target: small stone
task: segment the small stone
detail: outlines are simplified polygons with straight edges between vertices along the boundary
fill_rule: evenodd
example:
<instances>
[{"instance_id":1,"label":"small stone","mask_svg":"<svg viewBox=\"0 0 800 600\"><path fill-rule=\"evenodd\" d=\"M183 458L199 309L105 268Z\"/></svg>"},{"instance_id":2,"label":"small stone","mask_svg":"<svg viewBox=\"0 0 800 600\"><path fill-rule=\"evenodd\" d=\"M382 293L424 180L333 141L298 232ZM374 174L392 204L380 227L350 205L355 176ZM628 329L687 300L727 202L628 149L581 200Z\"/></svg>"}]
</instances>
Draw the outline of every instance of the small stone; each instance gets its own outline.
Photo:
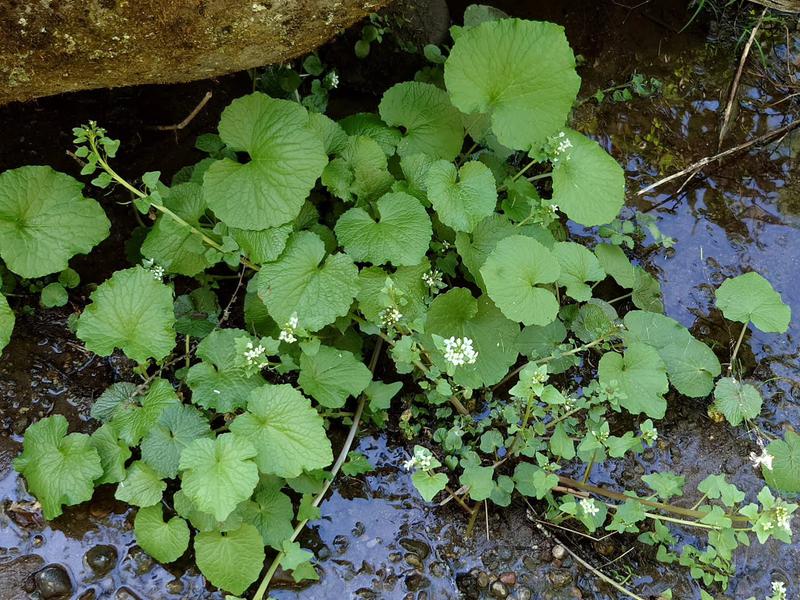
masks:
<instances>
[{"instance_id":1,"label":"small stone","mask_svg":"<svg viewBox=\"0 0 800 600\"><path fill-rule=\"evenodd\" d=\"M177 595L182 593L184 589L184 584L180 579L176 578L168 582L165 587L167 591L171 594Z\"/></svg>"},{"instance_id":2,"label":"small stone","mask_svg":"<svg viewBox=\"0 0 800 600\"><path fill-rule=\"evenodd\" d=\"M477 575L476 579L478 587L483 588L488 587L489 583L489 577L486 572L481 571Z\"/></svg>"},{"instance_id":3,"label":"small stone","mask_svg":"<svg viewBox=\"0 0 800 600\"><path fill-rule=\"evenodd\" d=\"M84 559L87 565L99 576L103 576L113 569L117 562L118 555L117 550L114 546L108 545L98 545L89 549L85 554Z\"/></svg>"},{"instance_id":4,"label":"small stone","mask_svg":"<svg viewBox=\"0 0 800 600\"><path fill-rule=\"evenodd\" d=\"M78 600L95 600L97 597L97 593L94 588L90 588L82 593L78 598Z\"/></svg>"},{"instance_id":5,"label":"small stone","mask_svg":"<svg viewBox=\"0 0 800 600\"><path fill-rule=\"evenodd\" d=\"M429 545L423 541L411 538L402 538L398 541L400 545L409 552L416 554L423 562L429 555L431 550Z\"/></svg>"},{"instance_id":6,"label":"small stone","mask_svg":"<svg viewBox=\"0 0 800 600\"><path fill-rule=\"evenodd\" d=\"M398 552L393 552L388 555L389 560L394 563L399 562L402 558L402 554Z\"/></svg>"},{"instance_id":7,"label":"small stone","mask_svg":"<svg viewBox=\"0 0 800 600\"><path fill-rule=\"evenodd\" d=\"M505 584L498 580L491 584L490 591L491 596L495 598L503 599L508 597L509 591Z\"/></svg>"},{"instance_id":8,"label":"small stone","mask_svg":"<svg viewBox=\"0 0 800 600\"><path fill-rule=\"evenodd\" d=\"M567 553L565 548L561 544L556 544L552 549L551 553L553 558L557 560L563 560Z\"/></svg>"},{"instance_id":9,"label":"small stone","mask_svg":"<svg viewBox=\"0 0 800 600\"><path fill-rule=\"evenodd\" d=\"M507 586L512 587L516 585L517 580L517 576L515 572L510 571L499 574L499 580Z\"/></svg>"},{"instance_id":10,"label":"small stone","mask_svg":"<svg viewBox=\"0 0 800 600\"><path fill-rule=\"evenodd\" d=\"M405 562L411 566L421 571L424 569L424 564L416 554L412 553L407 553L404 557Z\"/></svg>"},{"instance_id":11,"label":"small stone","mask_svg":"<svg viewBox=\"0 0 800 600\"><path fill-rule=\"evenodd\" d=\"M412 592L415 592L430 585L430 581L420 573L416 572L409 575L405 577L405 584L407 589Z\"/></svg>"},{"instance_id":12,"label":"small stone","mask_svg":"<svg viewBox=\"0 0 800 600\"><path fill-rule=\"evenodd\" d=\"M530 589L523 587L517 590L516 595L518 600L532 600L532 593Z\"/></svg>"},{"instance_id":13,"label":"small stone","mask_svg":"<svg viewBox=\"0 0 800 600\"><path fill-rule=\"evenodd\" d=\"M34 577L36 590L38 591L42 598L47 599L53 598L68 597L72 595L73 587L71 579L69 574L63 566L56 564L52 564L46 566L36 573Z\"/></svg>"},{"instance_id":14,"label":"small stone","mask_svg":"<svg viewBox=\"0 0 800 600\"><path fill-rule=\"evenodd\" d=\"M115 596L115 600L141 600L141 598L133 591L126 587L121 587L116 591Z\"/></svg>"},{"instance_id":15,"label":"small stone","mask_svg":"<svg viewBox=\"0 0 800 600\"><path fill-rule=\"evenodd\" d=\"M338 535L334 537L333 542L334 547L339 554L344 554L347 550L349 546L349 541L347 537L343 535Z\"/></svg>"},{"instance_id":16,"label":"small stone","mask_svg":"<svg viewBox=\"0 0 800 600\"><path fill-rule=\"evenodd\" d=\"M357 538L363 536L366 531L366 527L363 522L358 521L355 524L351 532L353 536Z\"/></svg>"},{"instance_id":17,"label":"small stone","mask_svg":"<svg viewBox=\"0 0 800 600\"><path fill-rule=\"evenodd\" d=\"M548 579L554 589L561 589L572 583L572 576L569 571L561 569L556 569L547 574Z\"/></svg>"}]
</instances>

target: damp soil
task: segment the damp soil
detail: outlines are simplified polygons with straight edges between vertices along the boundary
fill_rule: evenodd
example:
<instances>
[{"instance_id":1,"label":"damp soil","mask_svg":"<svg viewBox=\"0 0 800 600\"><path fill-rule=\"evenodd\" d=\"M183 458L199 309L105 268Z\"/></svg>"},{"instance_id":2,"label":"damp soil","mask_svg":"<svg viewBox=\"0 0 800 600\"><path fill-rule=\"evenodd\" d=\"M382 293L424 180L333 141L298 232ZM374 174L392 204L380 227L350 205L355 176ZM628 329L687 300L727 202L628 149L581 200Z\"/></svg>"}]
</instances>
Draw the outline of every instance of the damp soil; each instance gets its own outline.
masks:
<instances>
[{"instance_id":1,"label":"damp soil","mask_svg":"<svg viewBox=\"0 0 800 600\"><path fill-rule=\"evenodd\" d=\"M653 3L597 3L588 1L547 3L497 2L507 13L563 23L573 47L583 56L581 97L626 81L634 71L663 81L662 94L625 103L584 101L575 113L577 128L597 138L626 168L630 206L654 215L662 231L678 240L673 249L646 252L646 264L661 280L666 313L710 341L724 361L738 334L713 308L713 288L725 277L756 269L772 281L796 314L800 314L800 178L794 169L800 136L793 135L709 167L684 184L682 179L639 197L635 191L716 151L722 112L741 48L734 44L746 14L734 14L721 23L701 19L681 32L689 16L682 0ZM480 515L473 536L466 536L466 518L451 504L441 507L422 503L400 466L407 457L407 445L390 422L388 432L365 431L357 445L377 469L361 478L340 477L321 508L322 518L308 527L300 541L317 556L321 582L298 589L279 571L273 596L276 600L361 598L394 600L619 598L620 594L577 564L560 544L648 599L671 586L675 599L699 599L699 590L683 568L663 566L631 536L614 536L595 542L568 532L538 528L524 502ZM129 375L126 360L87 355L65 325L70 309L37 310L35 315L21 314L13 338L0 363L0 600L40 598L59 590L64 598L132 599L223 598L209 587L187 559L166 568L152 561L134 545L131 511L113 499L113 490L101 489L91 502L69 509L56 521L44 524L11 466L26 425L50 413L66 414L75 430L92 430L87 408L106 386ZM64 152L71 147L71 127L92 118L123 140L119 163L123 174L132 177L152 169L169 174L201 157L190 147L197 134L212 130L224 105L252 88L246 74L191 84L83 93L2 108L0 122L6 143L0 151L0 170L27 164L47 164L77 175L77 164ZM611 462L592 472L591 482L619 489L658 469L685 475L689 491L708 474L722 472L752 496L763 484L746 457L756 447L747 432L710 421L706 401L673 397L656 447L633 459ZM800 34L790 19L767 26L763 38L763 56L749 61L743 77L735 120L723 147L740 143L793 121L798 107L791 95L799 84ZM774 434L800 426L800 322L796 318L786 335L748 333L744 343L747 375L763 383L765 402L758 426ZM735 557L736 574L726 595L731 598L765 597L773 580L786 581L789 599L800 597L800 547L770 543L740 549ZM113 194L99 198L115 222L114 235L87 259L75 260L83 284L70 299L78 309L94 284L126 264L124 241L136 225L130 208ZM370 71L369 62L357 62L338 46L326 50L342 76L344 91L330 103L335 112L375 106L379 93L394 81L392 70ZM166 133L150 127L180 122L209 89L214 98L184 130ZM390 64L399 58L391 53L375 60ZM453 15L464 8L451 2ZM696 543L690 532L680 539ZM18 298L17 307L34 299Z\"/></svg>"}]
</instances>

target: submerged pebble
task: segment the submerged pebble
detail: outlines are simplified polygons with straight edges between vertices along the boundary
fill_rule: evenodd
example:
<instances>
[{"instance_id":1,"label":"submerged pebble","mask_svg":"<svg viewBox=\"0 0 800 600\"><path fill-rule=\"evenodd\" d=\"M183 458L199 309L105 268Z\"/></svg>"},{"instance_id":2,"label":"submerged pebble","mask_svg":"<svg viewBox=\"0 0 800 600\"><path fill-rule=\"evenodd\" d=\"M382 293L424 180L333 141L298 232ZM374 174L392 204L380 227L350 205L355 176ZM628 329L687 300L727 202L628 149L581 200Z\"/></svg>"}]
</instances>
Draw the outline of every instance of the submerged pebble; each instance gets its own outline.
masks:
<instances>
[{"instance_id":1,"label":"submerged pebble","mask_svg":"<svg viewBox=\"0 0 800 600\"><path fill-rule=\"evenodd\" d=\"M69 574L65 568L58 564L52 564L46 566L36 573L34 577L36 589L44 599L67 597L72 596L73 586L72 581Z\"/></svg>"},{"instance_id":2,"label":"submerged pebble","mask_svg":"<svg viewBox=\"0 0 800 600\"><path fill-rule=\"evenodd\" d=\"M116 564L118 556L117 550L114 546L106 545L96 545L88 550L84 557L86 563L97 575L102 576L106 574L113 569Z\"/></svg>"}]
</instances>

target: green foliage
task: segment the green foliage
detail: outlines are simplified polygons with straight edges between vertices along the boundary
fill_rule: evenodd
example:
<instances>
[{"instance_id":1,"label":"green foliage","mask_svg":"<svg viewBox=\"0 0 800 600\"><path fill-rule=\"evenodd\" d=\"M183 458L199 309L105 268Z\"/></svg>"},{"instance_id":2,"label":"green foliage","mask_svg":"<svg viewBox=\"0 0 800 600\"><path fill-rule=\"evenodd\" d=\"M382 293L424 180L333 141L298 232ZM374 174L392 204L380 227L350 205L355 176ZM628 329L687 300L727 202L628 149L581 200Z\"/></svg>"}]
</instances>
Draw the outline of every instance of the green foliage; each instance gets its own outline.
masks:
<instances>
[{"instance_id":1,"label":"green foliage","mask_svg":"<svg viewBox=\"0 0 800 600\"><path fill-rule=\"evenodd\" d=\"M83 185L72 177L43 166L26 166L0 173L0 257L11 271L23 277L33 278L63 271L73 255L87 253L108 236L110 224L99 204L82 196Z\"/></svg>"},{"instance_id":2,"label":"green foliage","mask_svg":"<svg viewBox=\"0 0 800 600\"><path fill-rule=\"evenodd\" d=\"M714 395L711 413L724 415L733 427L757 419L763 401L755 386L732 379L742 332L725 378L715 352L663 312L659 281L641 265L643 230L665 248L672 243L647 216L621 217L625 173L598 143L570 129L567 119L580 83L571 51L560 26L505 18L498 10L477 6L467 10L463 27L453 27L454 46L424 50L433 65L420 79L387 89L376 111L333 120L322 114L335 81L318 55L305 58L301 74L283 65L256 77L257 93L235 100L222 114L218 133L201 136L196 145L210 157L181 171L167 187L156 172L143 174L141 189L121 177L109 164L120 144L94 123L75 129L76 151L96 187L122 186L154 224L136 229L144 264L117 272L95 289L77 322L77 334L89 351L107 357L117 348L138 364L129 380L114 383L95 401L90 415L103 424L92 434L68 433L64 417L50 416L29 427L16 466L51 519L66 506L90 499L94 486L116 483L118 499L139 507L133 526L139 545L161 562L177 561L193 538L196 563L211 583L240 596L260 575L268 546L296 581L318 578L309 552L293 541L296 523L320 518L319 495L337 469L353 477L372 471L368 457L347 447L347 459L334 460L329 432L365 419L382 428L397 409L399 431L417 444L405 467L424 500L455 493L459 504L510 506L514 493L527 497L556 525L635 534L665 562L680 563L706 585L728 583L736 548L754 539L790 541L788 518L798 508L764 489L753 504L721 475L711 474L695 489L686 489L684 475L658 471L644 475L635 492L587 485L595 464L610 469L658 442L657 425L671 402ZM22 284L46 305L62 305L81 280L66 264L75 253L87 252L108 234L108 223L95 201L83 199L79 182L39 166L0 174L0 258L21 277L59 276ZM786 331L791 313L765 279L751 273L723 283L717 291L717 304L727 318L774 332ZM800 437L789 431L756 458L771 487L791 493L800 491ZM15 315L0 295L0 349L8 342ZM674 532L679 527L697 527L707 534L707 546L696 548ZM380 40L384 25L365 26L361 47ZM566 221L597 229L600 240L586 244L591 235ZM23 204L37 218L19 226Z\"/></svg>"}]
</instances>

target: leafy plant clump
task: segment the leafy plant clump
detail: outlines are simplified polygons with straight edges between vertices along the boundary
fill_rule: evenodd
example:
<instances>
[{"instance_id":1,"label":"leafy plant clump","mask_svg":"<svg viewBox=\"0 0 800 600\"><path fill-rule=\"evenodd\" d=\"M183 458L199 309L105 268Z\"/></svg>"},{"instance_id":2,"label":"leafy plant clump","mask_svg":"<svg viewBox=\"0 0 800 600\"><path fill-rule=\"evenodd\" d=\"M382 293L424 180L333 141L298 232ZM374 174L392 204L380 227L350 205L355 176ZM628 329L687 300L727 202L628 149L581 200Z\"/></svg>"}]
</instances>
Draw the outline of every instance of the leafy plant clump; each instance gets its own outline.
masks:
<instances>
[{"instance_id":1,"label":"leafy plant clump","mask_svg":"<svg viewBox=\"0 0 800 600\"><path fill-rule=\"evenodd\" d=\"M260 577L267 552L278 553L253 597L262 599L278 564L299 580L317 578L312 555L294 540L305 523L319 517L318 504L339 468L352 476L371 470L367 460L346 445L335 465L328 429L342 418L355 430L363 417L380 427L401 411L400 428L418 443L406 466L425 500L449 493L474 518L486 500L507 507L515 493L535 500L541 515L554 523L635 535L665 563L678 562L705 585L727 585L735 549L751 539L791 541L790 518L797 507L774 493L800 491L800 438L790 433L753 456L769 484L753 499L713 472L694 490L686 490L682 475L653 472L617 491L587 483L594 465L640 453L659 438L655 424L673 403L713 396L709 411L734 426L754 426L763 402L756 387L743 381L736 357L749 325L769 333L786 331L791 314L768 282L753 272L728 280L717 289L717 306L743 329L724 376L716 354L663 312L658 282L628 254L638 227L619 217L624 201L624 171L599 144L566 126L581 83L563 29L555 24L511 19L481 7L470 7L450 49L425 50L433 60L422 81L399 83L386 91L375 113L359 113L335 122L306 103L255 93L235 100L223 111L217 132L197 140L209 156L163 183L158 172L145 173L139 187L123 179L111 165L120 144L94 123L75 129L76 153L95 187L125 187L137 209L155 220L138 238L142 264L117 272L93 291L90 303L72 324L88 350L105 357L119 350L137 363L138 380L113 383L91 408L100 426L93 434L71 433L63 416L48 417L29 427L16 465L49 520L91 497L96 485L116 485L116 497L136 507L135 532L138 544L160 562L174 562L192 546L198 567L215 586L241 595ZM83 196L81 184L69 176L38 165L0 174L0 256L7 269L22 278L65 290L78 284L68 269L69 258L89 251L109 234L109 223L99 203ZM228 326L229 310L219 307L219 281L233 277L245 291L242 328ZM9 341L15 315L0 295L0 347ZM677 530L686 527L708 534L698 546L678 542ZM374 378L375 364L386 355L383 380Z\"/></svg>"}]
</instances>

